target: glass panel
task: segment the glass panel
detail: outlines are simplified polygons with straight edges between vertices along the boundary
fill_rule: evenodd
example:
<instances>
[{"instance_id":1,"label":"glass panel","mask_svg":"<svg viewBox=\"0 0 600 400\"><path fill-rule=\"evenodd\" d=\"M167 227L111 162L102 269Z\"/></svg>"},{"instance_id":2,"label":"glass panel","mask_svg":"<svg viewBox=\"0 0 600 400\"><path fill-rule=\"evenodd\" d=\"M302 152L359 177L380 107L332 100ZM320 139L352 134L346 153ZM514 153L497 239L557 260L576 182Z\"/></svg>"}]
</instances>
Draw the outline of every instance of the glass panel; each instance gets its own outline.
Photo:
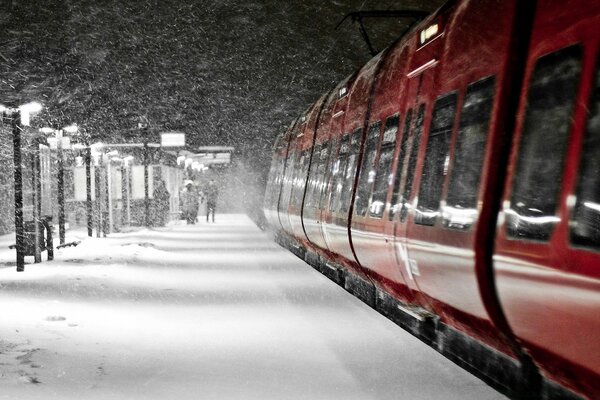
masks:
<instances>
[{"instance_id":1,"label":"glass panel","mask_svg":"<svg viewBox=\"0 0 600 400\"><path fill-rule=\"evenodd\" d=\"M368 208L370 190L374 181L375 173L374 165L378 146L380 138L381 124L380 122L376 122L369 127L369 129L361 165L358 185L355 202L355 215L365 216Z\"/></svg>"},{"instance_id":2,"label":"glass panel","mask_svg":"<svg viewBox=\"0 0 600 400\"><path fill-rule=\"evenodd\" d=\"M319 205L319 210L326 210L329 206L329 200L331 196L332 177L336 161L338 140L337 136L331 139L331 149L325 173L324 183L320 198Z\"/></svg>"},{"instance_id":3,"label":"glass panel","mask_svg":"<svg viewBox=\"0 0 600 400\"><path fill-rule=\"evenodd\" d=\"M393 173L391 169L395 147L395 143L398 129L399 119L398 114L387 118L385 129L383 134L382 147L379 158L371 202L369 208L369 215L374 218L382 218L385 208L385 202L388 190L392 183Z\"/></svg>"},{"instance_id":4,"label":"glass panel","mask_svg":"<svg viewBox=\"0 0 600 400\"><path fill-rule=\"evenodd\" d=\"M408 147L408 140L412 117L412 108L407 113L405 121L403 133L400 145L400 151L396 171L392 195L390 212L388 216L389 220L393 220L400 210L401 205L398 200L400 196L400 187L405 159Z\"/></svg>"},{"instance_id":5,"label":"glass panel","mask_svg":"<svg viewBox=\"0 0 600 400\"><path fill-rule=\"evenodd\" d=\"M444 179L448 169L449 147L456 110L457 95L453 93L440 98L435 103L429 135L427 142L426 151L419 191L417 209L415 216L415 223L430 226L434 225L439 214L439 206Z\"/></svg>"},{"instance_id":6,"label":"glass panel","mask_svg":"<svg viewBox=\"0 0 600 400\"><path fill-rule=\"evenodd\" d=\"M494 89L495 81L494 77L489 77L468 86L461 114L461 118L446 202L443 212L443 226L453 229L462 230L468 229L477 219L477 197L485 153L486 144L494 96Z\"/></svg>"},{"instance_id":7,"label":"glass panel","mask_svg":"<svg viewBox=\"0 0 600 400\"><path fill-rule=\"evenodd\" d=\"M311 165L310 167L308 185L305 203L305 209L312 208L312 201L316 187L317 183L318 169L322 145L320 144L315 147L313 153Z\"/></svg>"},{"instance_id":8,"label":"glass panel","mask_svg":"<svg viewBox=\"0 0 600 400\"><path fill-rule=\"evenodd\" d=\"M344 175L344 180L341 196L339 212L344 214L348 213L352 196L354 181L358 160L358 156L360 149L360 145L362 133L362 129L359 128L352 133L346 169Z\"/></svg>"},{"instance_id":9,"label":"glass panel","mask_svg":"<svg viewBox=\"0 0 600 400\"><path fill-rule=\"evenodd\" d=\"M527 107L510 202L510 209L506 210L508 227L507 233L510 238L548 241L559 218L555 216L557 202L562 181L562 175L566 145L568 141L573 107L576 97L581 67L581 48L573 46L540 58L536 64L530 84Z\"/></svg>"},{"instance_id":10,"label":"glass panel","mask_svg":"<svg viewBox=\"0 0 600 400\"><path fill-rule=\"evenodd\" d=\"M350 135L346 134L340 142L340 147L337 159L333 166L332 177L332 198L330 204L330 212L335 213L339 211L341 204L341 197L346 168L347 168L348 155L350 148Z\"/></svg>"},{"instance_id":11,"label":"glass panel","mask_svg":"<svg viewBox=\"0 0 600 400\"><path fill-rule=\"evenodd\" d=\"M576 194L577 199L570 225L570 238L572 243L591 248L595 250L600 250L600 66L596 73L596 80L589 109L583 146L583 152L579 169L579 180L577 185Z\"/></svg>"},{"instance_id":12,"label":"glass panel","mask_svg":"<svg viewBox=\"0 0 600 400\"><path fill-rule=\"evenodd\" d=\"M412 190L412 186L414 179L414 174L416 166L420 140L423 128L424 118L424 111L425 107L423 103L419 108L413 131L411 147L406 174L406 180L400 201L400 218L401 222L405 222L408 214L408 209L410 208L409 201Z\"/></svg>"},{"instance_id":13,"label":"glass panel","mask_svg":"<svg viewBox=\"0 0 600 400\"><path fill-rule=\"evenodd\" d=\"M300 208L303 201L306 182L306 177L308 170L310 156L305 149L301 154L298 166L294 180L293 199L293 203L296 208Z\"/></svg>"}]
</instances>

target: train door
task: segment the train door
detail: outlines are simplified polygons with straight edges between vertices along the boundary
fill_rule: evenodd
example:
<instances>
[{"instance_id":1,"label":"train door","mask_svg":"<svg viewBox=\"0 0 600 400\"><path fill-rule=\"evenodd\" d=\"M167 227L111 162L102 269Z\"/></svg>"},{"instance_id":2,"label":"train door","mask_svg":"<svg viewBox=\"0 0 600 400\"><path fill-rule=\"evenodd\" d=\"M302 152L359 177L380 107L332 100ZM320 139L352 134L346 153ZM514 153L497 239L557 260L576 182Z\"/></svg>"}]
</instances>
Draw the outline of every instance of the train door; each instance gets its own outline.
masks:
<instances>
[{"instance_id":1,"label":"train door","mask_svg":"<svg viewBox=\"0 0 600 400\"><path fill-rule=\"evenodd\" d=\"M415 171L417 166L418 156L421 151L420 145L426 117L427 100L424 94L432 92L433 84L433 71L429 68L421 72L409 73L408 94L404 130L402 138L396 177L396 194L392 204L395 221L394 232L394 240L396 259L406 278L407 286L413 290L420 291L416 277L419 275L418 267L411 260L407 245L407 226L408 214L412 206L413 200ZM436 63L430 63L430 67L434 67Z\"/></svg>"}]
</instances>

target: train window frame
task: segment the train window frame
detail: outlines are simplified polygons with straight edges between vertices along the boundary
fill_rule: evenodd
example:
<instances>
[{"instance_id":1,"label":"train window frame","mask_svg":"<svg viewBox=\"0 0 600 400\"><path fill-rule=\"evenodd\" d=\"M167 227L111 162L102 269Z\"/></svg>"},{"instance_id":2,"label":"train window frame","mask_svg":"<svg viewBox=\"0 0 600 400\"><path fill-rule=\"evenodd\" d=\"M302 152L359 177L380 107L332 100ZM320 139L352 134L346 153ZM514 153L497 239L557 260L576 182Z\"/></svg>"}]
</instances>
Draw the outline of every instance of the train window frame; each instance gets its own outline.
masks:
<instances>
[{"instance_id":1,"label":"train window frame","mask_svg":"<svg viewBox=\"0 0 600 400\"><path fill-rule=\"evenodd\" d=\"M323 187L321 191L318 208L320 210L325 210L329 209L329 203L331 200L331 179L336 160L338 153L340 141L338 136L333 136L330 140L329 158L326 165L325 170L325 174L324 178ZM327 203L323 204L325 200Z\"/></svg>"},{"instance_id":2,"label":"train window frame","mask_svg":"<svg viewBox=\"0 0 600 400\"><path fill-rule=\"evenodd\" d=\"M352 204L352 192L354 188L354 178L355 178L358 165L363 129L361 128L357 128L350 134L348 160L344 176L341 196L340 199L340 206L337 212L338 214L349 215Z\"/></svg>"},{"instance_id":3,"label":"train window frame","mask_svg":"<svg viewBox=\"0 0 600 400\"><path fill-rule=\"evenodd\" d=\"M569 214L569 243L572 247L586 251L600 252L600 219L599 198L595 198L591 202L588 197L581 199L586 194L581 191L594 194L600 189L600 178L594 173L600 166L600 58L597 58L590 96L586 104L587 110L583 138L580 149L580 155L573 195L575 199L574 204ZM579 232L584 229L595 230L589 237ZM589 171L592 176L586 176ZM594 211L596 215L589 215ZM592 223L585 224L588 220Z\"/></svg>"},{"instance_id":4,"label":"train window frame","mask_svg":"<svg viewBox=\"0 0 600 400\"><path fill-rule=\"evenodd\" d=\"M378 154L378 150L382 137L382 126L381 121L375 121L368 126L361 162L358 181L354 201L354 215L364 217L368 214L370 197L375 176L375 166Z\"/></svg>"},{"instance_id":5,"label":"train window frame","mask_svg":"<svg viewBox=\"0 0 600 400\"><path fill-rule=\"evenodd\" d=\"M320 155L323 143L319 144L315 144L312 148L312 155L309 170L309 175L307 185L308 186L305 197L304 206L304 210L309 210L313 208L312 201L314 194L316 182L316 177Z\"/></svg>"},{"instance_id":6,"label":"train window frame","mask_svg":"<svg viewBox=\"0 0 600 400\"><path fill-rule=\"evenodd\" d=\"M408 141L410 134L410 129L412 125L412 119L414 112L412 108L407 110L405 115L402 132L402 137L400 141L400 146L394 180L394 185L392 191L392 197L390 201L390 209L388 215L388 220L391 221L400 213L401 205L400 203L401 195L400 191L402 182L406 155L408 151Z\"/></svg>"},{"instance_id":7,"label":"train window frame","mask_svg":"<svg viewBox=\"0 0 600 400\"><path fill-rule=\"evenodd\" d=\"M418 107L418 111L411 130L410 138L411 142L409 146L410 151L409 151L404 183L402 190L402 194L399 200L400 202L400 222L404 224L407 220L410 207L411 209L410 199L412 195L414 180L416 172L416 167L418 160L418 154L420 150L420 143L422 138L426 116L426 103L421 103Z\"/></svg>"},{"instance_id":8,"label":"train window frame","mask_svg":"<svg viewBox=\"0 0 600 400\"><path fill-rule=\"evenodd\" d=\"M351 136L350 133L346 133L341 136L337 150L337 154L331 177L332 180L331 197L329 205L329 212L336 215L340 206L341 196L343 185L342 170L345 171L347 163L348 154L350 147Z\"/></svg>"},{"instance_id":9,"label":"train window frame","mask_svg":"<svg viewBox=\"0 0 600 400\"><path fill-rule=\"evenodd\" d=\"M383 130L380 148L376 163L375 169L376 173L370 195L370 199L368 209L368 217L376 219L382 219L386 210L387 206L386 202L389 189L393 182L393 165L396 143L400 125L400 113L396 113L386 118ZM386 158L384 158L384 154L389 157L389 164L386 163ZM387 167L381 163L383 162L387 164ZM387 180L387 185L384 184Z\"/></svg>"},{"instance_id":10,"label":"train window frame","mask_svg":"<svg viewBox=\"0 0 600 400\"><path fill-rule=\"evenodd\" d=\"M457 90L442 95L437 98L433 106L431 121L428 128L427 141L425 145L425 153L422 166L414 218L414 223L423 226L435 226L440 214L443 190L447 175L450 150L457 115L458 95Z\"/></svg>"},{"instance_id":11,"label":"train window frame","mask_svg":"<svg viewBox=\"0 0 600 400\"><path fill-rule=\"evenodd\" d=\"M509 240L528 241L546 243L550 241L560 220L558 213L559 199L563 183L564 168L568 144L573 128L573 117L576 106L582 76L583 58L583 48L578 43L538 57L527 86L527 101L523 123L520 134L509 200L504 208L506 236ZM550 124L558 134L551 136L542 134ZM556 154L557 158L556 163L547 163ZM551 112L543 112L552 105L556 105ZM556 101L567 99L561 105ZM555 165L554 169L548 169L549 165ZM568 78L573 78L573 82L568 82ZM549 94L543 90L552 90ZM568 65L569 60L574 65ZM533 179L533 173L538 179ZM551 80L552 76L558 79ZM574 72L573 76L567 75Z\"/></svg>"},{"instance_id":12,"label":"train window frame","mask_svg":"<svg viewBox=\"0 0 600 400\"><path fill-rule=\"evenodd\" d=\"M308 154L308 149L303 149L305 150L301 150L299 156L300 158L296 172L293 184L292 200L291 202L295 208L300 209L303 201L306 188L308 170L310 162L310 154Z\"/></svg>"},{"instance_id":13,"label":"train window frame","mask_svg":"<svg viewBox=\"0 0 600 400\"><path fill-rule=\"evenodd\" d=\"M318 210L323 183L323 177L325 168L330 155L331 140L328 139L321 144L320 150L318 156L318 162L315 166L315 173L316 171L314 186L314 190L311 195L310 204L310 208L314 210Z\"/></svg>"},{"instance_id":14,"label":"train window frame","mask_svg":"<svg viewBox=\"0 0 600 400\"><path fill-rule=\"evenodd\" d=\"M478 198L481 187L481 176L487 150L494 105L496 98L496 75L490 75L467 85L466 91L463 98L451 165L448 186L442 210L442 224L444 228L462 231L469 231L477 220L479 211L477 206Z\"/></svg>"}]
</instances>

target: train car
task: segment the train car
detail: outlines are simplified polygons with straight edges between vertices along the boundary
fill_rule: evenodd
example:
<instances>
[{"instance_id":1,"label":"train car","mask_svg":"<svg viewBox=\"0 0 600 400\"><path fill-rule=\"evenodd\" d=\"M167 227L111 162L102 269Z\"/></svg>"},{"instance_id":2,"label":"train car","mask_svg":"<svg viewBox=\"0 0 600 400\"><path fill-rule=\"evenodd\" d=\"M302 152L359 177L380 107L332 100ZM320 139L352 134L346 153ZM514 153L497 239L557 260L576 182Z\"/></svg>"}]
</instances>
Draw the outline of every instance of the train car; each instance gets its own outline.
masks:
<instances>
[{"instance_id":1,"label":"train car","mask_svg":"<svg viewBox=\"0 0 600 400\"><path fill-rule=\"evenodd\" d=\"M269 203L264 205L274 228L306 261L389 318L510 396L540 398L600 398L600 341L596 333L600 325L600 181L596 158L600 151L600 64L600 3L577 0L500 1L494 0L458 0L449 2L319 100L302 118L311 120L309 127L290 129L288 152L277 150L269 180ZM294 139L302 132L313 133L312 139ZM279 220L289 221L278 226L272 210L278 210ZM273 193L281 192L276 206Z\"/></svg>"}]
</instances>

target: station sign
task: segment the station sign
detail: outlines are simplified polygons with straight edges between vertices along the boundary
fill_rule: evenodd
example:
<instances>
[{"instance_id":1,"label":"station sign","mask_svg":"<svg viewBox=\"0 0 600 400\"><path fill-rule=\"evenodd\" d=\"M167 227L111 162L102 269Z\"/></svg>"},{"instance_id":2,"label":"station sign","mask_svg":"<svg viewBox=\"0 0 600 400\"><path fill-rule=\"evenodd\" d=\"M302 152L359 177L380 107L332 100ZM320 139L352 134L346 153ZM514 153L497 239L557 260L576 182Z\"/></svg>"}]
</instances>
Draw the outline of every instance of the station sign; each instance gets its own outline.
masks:
<instances>
[{"instance_id":1,"label":"station sign","mask_svg":"<svg viewBox=\"0 0 600 400\"><path fill-rule=\"evenodd\" d=\"M185 133L177 132L163 132L159 135L161 135L161 147L185 147Z\"/></svg>"}]
</instances>

